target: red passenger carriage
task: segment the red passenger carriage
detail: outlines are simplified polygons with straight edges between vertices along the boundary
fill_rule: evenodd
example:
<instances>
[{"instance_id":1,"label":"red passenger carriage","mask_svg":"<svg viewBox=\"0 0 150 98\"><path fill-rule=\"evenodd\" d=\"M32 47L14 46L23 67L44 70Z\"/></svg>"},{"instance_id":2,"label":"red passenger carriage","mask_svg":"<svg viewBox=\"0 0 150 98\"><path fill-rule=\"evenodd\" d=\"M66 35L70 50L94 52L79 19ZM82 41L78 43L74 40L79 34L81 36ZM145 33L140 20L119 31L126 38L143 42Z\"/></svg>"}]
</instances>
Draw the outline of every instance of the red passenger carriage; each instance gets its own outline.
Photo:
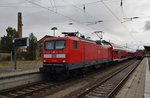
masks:
<instances>
[{"instance_id":1,"label":"red passenger carriage","mask_svg":"<svg viewBox=\"0 0 150 98\"><path fill-rule=\"evenodd\" d=\"M136 58L139 59L143 59L144 55L144 50L139 49L137 50L136 51Z\"/></svg>"}]
</instances>

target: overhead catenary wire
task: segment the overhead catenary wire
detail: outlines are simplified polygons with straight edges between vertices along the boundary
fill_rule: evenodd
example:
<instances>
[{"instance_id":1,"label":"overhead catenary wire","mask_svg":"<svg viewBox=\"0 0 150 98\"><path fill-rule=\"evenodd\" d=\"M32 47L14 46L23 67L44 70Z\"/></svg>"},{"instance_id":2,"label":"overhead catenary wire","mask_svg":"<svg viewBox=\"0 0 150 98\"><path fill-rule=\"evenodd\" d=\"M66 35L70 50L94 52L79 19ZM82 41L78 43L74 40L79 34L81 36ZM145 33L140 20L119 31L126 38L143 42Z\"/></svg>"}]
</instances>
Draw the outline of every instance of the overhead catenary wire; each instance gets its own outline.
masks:
<instances>
[{"instance_id":1,"label":"overhead catenary wire","mask_svg":"<svg viewBox=\"0 0 150 98\"><path fill-rule=\"evenodd\" d=\"M85 12L83 11L84 7L85 4L87 5L96 3L97 5L98 2L102 2L101 1L97 1L95 2L89 3L84 3L83 5L79 5L79 6L83 6L83 8L78 7L76 4L72 4L71 2L72 7L76 8L77 9L81 12L83 13L84 12L84 13L84 16L86 16L86 15L91 17L89 18L91 18L95 20L91 22L89 22L87 18L87 22L87 23L91 23L90 24L86 24L87 26L95 30L94 31L96 30L94 29L98 29L90 26L93 25L97 24L101 22L105 22L98 19L96 18L98 17L93 16L87 11L85 11ZM107 27L105 26L102 27L107 29ZM67 2L65 0L62 1ZM93 33L94 32L90 33L93 34ZM72 23L71 22L71 24L72 24Z\"/></svg>"},{"instance_id":2,"label":"overhead catenary wire","mask_svg":"<svg viewBox=\"0 0 150 98\"><path fill-rule=\"evenodd\" d=\"M20 6L20 5L18 6L18 4L17 3L7 3L7 4L4 3L4 4L0 4L0 7L26 7L26 6ZM97 4L98 2L101 2L101 1L89 2L89 3L83 3L87 5L91 5L91 4ZM68 7L68 6L72 6L72 4L71 5L61 5L61 6L56 6L56 7ZM75 6L82 6L83 4L74 4ZM53 3L52 4L54 9L54 7ZM53 2L51 0L48 1ZM13 4L17 4L17 5L13 5ZM11 4L11 6L9 4ZM28 6L27 7L28 7Z\"/></svg>"},{"instance_id":3,"label":"overhead catenary wire","mask_svg":"<svg viewBox=\"0 0 150 98\"><path fill-rule=\"evenodd\" d=\"M40 7L30 6L22 6L10 5L12 6L8 5L0 5L1 8L20 8L18 7L27 8L38 8Z\"/></svg>"},{"instance_id":4,"label":"overhead catenary wire","mask_svg":"<svg viewBox=\"0 0 150 98\"><path fill-rule=\"evenodd\" d=\"M87 18L87 22L88 24L86 24L87 26L91 28L91 27L90 25L94 25L100 23L99 21L103 22L105 21L102 21L96 18L99 18L95 16L92 16L87 10L84 14L85 17L86 15L91 17L91 18L95 20L90 22L90 20L89 22ZM70 4L73 5L71 6L81 11L82 13L83 11L83 9L74 4ZM88 3L84 3L84 4L80 6L86 5L85 4L87 5L92 4L96 4L94 3L98 4L96 3L101 2L103 1L96 1L94 2ZM108 29L106 26L102 25L100 26L104 26L102 27ZM67 2L65 0L62 1ZM97 29L95 28L93 28L92 26L93 29ZM90 23L91 24L89 24L89 23Z\"/></svg>"},{"instance_id":5,"label":"overhead catenary wire","mask_svg":"<svg viewBox=\"0 0 150 98\"><path fill-rule=\"evenodd\" d=\"M109 11L117 20L121 23L120 19L116 16L116 13L115 15L113 11L112 13L112 10L102 1L104 0L101 0L101 2Z\"/></svg>"},{"instance_id":6,"label":"overhead catenary wire","mask_svg":"<svg viewBox=\"0 0 150 98\"><path fill-rule=\"evenodd\" d=\"M71 4L71 6L81 11L81 12L85 12L83 13L86 14L92 18L95 19L95 17L94 17L89 13L86 11L87 12L83 11L84 10L83 9L74 4ZM87 4L89 3L84 3L83 5L79 5L82 6ZM62 1L67 2L65 0ZM95 3L94 1L93 3ZM100 2L100 1L99 0L99 2Z\"/></svg>"},{"instance_id":7,"label":"overhead catenary wire","mask_svg":"<svg viewBox=\"0 0 150 98\"><path fill-rule=\"evenodd\" d=\"M99 2L102 2L106 0L100 0L100 1L92 2L92 3L84 3L84 4L93 4L93 3L99 3ZM80 8L79 7L77 7L77 5L71 4L74 7L80 10L83 12L83 9ZM93 17L90 13L87 12L84 12L87 13L89 16L91 16L91 18L95 19L95 17ZM97 29L97 28L92 27L87 24L87 26L91 28L94 29L94 30ZM119 22L121 23L120 19L116 16L116 18L118 18ZM98 21L93 21L96 22L96 25L98 23L99 20ZM67 2L65 0L62 1ZM112 12L112 13L114 13ZM104 26L106 28L106 27ZM115 14L114 14L115 15ZM94 24L93 24L94 25ZM122 25L122 24L121 24Z\"/></svg>"},{"instance_id":8,"label":"overhead catenary wire","mask_svg":"<svg viewBox=\"0 0 150 98\"><path fill-rule=\"evenodd\" d=\"M34 2L29 0L25 0L28 1L30 3L45 9L50 11L56 14L60 15L69 19L78 23L82 24L84 24L70 17L60 13L58 13L52 10L48 9L48 8ZM102 2L104 6L108 9L117 20L121 23L120 19L114 14L111 10L103 1L104 0L99 0L101 1L96 1L98 2ZM95 3L95 2L91 2L94 3ZM88 3L87 2L87 4L88 4Z\"/></svg>"},{"instance_id":9,"label":"overhead catenary wire","mask_svg":"<svg viewBox=\"0 0 150 98\"><path fill-rule=\"evenodd\" d=\"M56 14L57 14L64 17L76 22L82 24L82 23L68 16L64 15L60 13L58 13L52 10L48 9L48 8L36 3L32 1L26 0L27 1L30 3L40 7L44 9L48 10L53 13Z\"/></svg>"},{"instance_id":10,"label":"overhead catenary wire","mask_svg":"<svg viewBox=\"0 0 150 98\"><path fill-rule=\"evenodd\" d=\"M131 37L132 37L131 39L133 40L134 38L132 34L132 33L130 33L130 31L128 29L124 24L122 24L121 20L116 16L116 14L104 3L103 0L101 0L101 2L110 12L116 18L126 31L127 30L128 33L131 34ZM133 39L132 38L133 38Z\"/></svg>"},{"instance_id":11,"label":"overhead catenary wire","mask_svg":"<svg viewBox=\"0 0 150 98\"><path fill-rule=\"evenodd\" d=\"M135 41L135 38L133 36L131 32L130 34L130 31L128 29L121 21L111 9L102 1L104 0L101 0L104 5L111 13L120 23L127 31L130 35L129 37L132 37L130 38L131 40ZM133 39L134 39L134 40L133 40Z\"/></svg>"},{"instance_id":12,"label":"overhead catenary wire","mask_svg":"<svg viewBox=\"0 0 150 98\"><path fill-rule=\"evenodd\" d=\"M40 7L44 9L48 10L53 13L56 14L57 14L68 19L80 24L85 26L93 30L97 29L97 28L86 25L83 23L79 21L74 19L71 17L70 17L58 12L56 12L47 8L47 7L41 5L29 0L25 0L32 4ZM101 3L105 5L105 6L112 14L121 24L122 25L123 25L124 29L125 27L127 31L128 29L121 23L120 19L116 16L106 4L101 0L100 2L103 2ZM128 31L128 32L129 32L130 31Z\"/></svg>"},{"instance_id":13,"label":"overhead catenary wire","mask_svg":"<svg viewBox=\"0 0 150 98\"><path fill-rule=\"evenodd\" d=\"M3 3L5 4L0 4L0 7L13 7L11 8L16 7L24 7L29 8L27 7L33 8L37 8L39 7L29 6L24 6L20 5L22 6L18 5L20 6L16 5L12 5L14 4L18 4L16 3L7 3L7 4ZM98 1L89 2L87 3L83 3L86 5L91 5L96 4L100 2L102 2L98 0ZM62 5L56 6L57 8L60 7L65 7L72 6L72 4L70 5ZM82 6L84 4L73 4L76 6ZM54 5L52 3L53 7L52 8L54 8ZM108 0L104 0L102 1L106 1ZM11 4L11 6L9 5L8 4ZM111 2L110 0L109 2ZM52 7L48 7L50 8Z\"/></svg>"},{"instance_id":14,"label":"overhead catenary wire","mask_svg":"<svg viewBox=\"0 0 150 98\"><path fill-rule=\"evenodd\" d=\"M52 8L53 10L54 8L53 4L51 0L49 0Z\"/></svg>"},{"instance_id":15,"label":"overhead catenary wire","mask_svg":"<svg viewBox=\"0 0 150 98\"><path fill-rule=\"evenodd\" d=\"M53 0L55 9L57 13L57 8L55 0Z\"/></svg>"},{"instance_id":16,"label":"overhead catenary wire","mask_svg":"<svg viewBox=\"0 0 150 98\"><path fill-rule=\"evenodd\" d=\"M57 14L63 17L73 21L80 24L86 26L84 27L88 27L89 30L89 28L95 30L95 28L88 26L79 21L76 20L70 17L65 15L58 12L56 12L46 7L41 5L29 0L25 0L28 2L41 8L48 10L53 13L56 14Z\"/></svg>"}]
</instances>

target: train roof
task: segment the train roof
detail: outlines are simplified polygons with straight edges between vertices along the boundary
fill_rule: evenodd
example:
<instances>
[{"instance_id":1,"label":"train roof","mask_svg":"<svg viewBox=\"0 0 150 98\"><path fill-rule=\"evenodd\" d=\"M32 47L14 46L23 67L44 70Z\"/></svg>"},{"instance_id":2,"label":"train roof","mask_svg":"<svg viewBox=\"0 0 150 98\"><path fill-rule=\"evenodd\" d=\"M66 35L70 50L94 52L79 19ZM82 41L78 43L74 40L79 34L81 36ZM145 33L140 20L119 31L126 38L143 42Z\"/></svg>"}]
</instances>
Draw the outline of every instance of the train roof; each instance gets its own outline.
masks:
<instances>
[{"instance_id":1,"label":"train roof","mask_svg":"<svg viewBox=\"0 0 150 98\"><path fill-rule=\"evenodd\" d=\"M129 52L137 52L135 50L125 47L117 45L118 44L111 43L113 48L113 50L121 50Z\"/></svg>"},{"instance_id":2,"label":"train roof","mask_svg":"<svg viewBox=\"0 0 150 98\"><path fill-rule=\"evenodd\" d=\"M118 45L111 43L114 50L126 50L126 48L124 47L122 47Z\"/></svg>"},{"instance_id":3,"label":"train roof","mask_svg":"<svg viewBox=\"0 0 150 98\"><path fill-rule=\"evenodd\" d=\"M75 37L66 36L64 37L55 37L49 38L45 38L44 41L53 40L61 40L68 39L77 40L78 42L79 38Z\"/></svg>"},{"instance_id":4,"label":"train roof","mask_svg":"<svg viewBox=\"0 0 150 98\"><path fill-rule=\"evenodd\" d=\"M108 41L104 41L100 42L100 40L96 41L88 39L75 36L67 36L63 37L57 37L45 38L44 41L53 40L60 40L69 39L79 41L86 42L94 44L105 45L107 45L112 46L108 43L105 43Z\"/></svg>"},{"instance_id":5,"label":"train roof","mask_svg":"<svg viewBox=\"0 0 150 98\"><path fill-rule=\"evenodd\" d=\"M113 50L122 50L132 52L136 52L134 50L124 47L118 45L113 43L107 42L109 41L101 40L103 41L98 40L96 41L92 40L79 37L75 36L67 36L63 37L49 37L44 39L44 41L53 40L60 40L69 39L73 40L86 42L95 44L104 45L108 45L113 47Z\"/></svg>"}]
</instances>

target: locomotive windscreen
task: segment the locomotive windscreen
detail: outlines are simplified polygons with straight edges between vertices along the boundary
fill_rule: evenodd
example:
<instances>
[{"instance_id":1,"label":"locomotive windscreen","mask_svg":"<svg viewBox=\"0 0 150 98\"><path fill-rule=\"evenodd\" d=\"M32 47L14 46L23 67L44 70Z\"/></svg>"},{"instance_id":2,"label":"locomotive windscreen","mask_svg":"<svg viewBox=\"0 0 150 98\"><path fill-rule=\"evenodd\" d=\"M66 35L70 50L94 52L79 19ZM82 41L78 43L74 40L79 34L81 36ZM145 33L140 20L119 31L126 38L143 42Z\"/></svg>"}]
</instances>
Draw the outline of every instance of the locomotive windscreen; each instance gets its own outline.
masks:
<instances>
[{"instance_id":1,"label":"locomotive windscreen","mask_svg":"<svg viewBox=\"0 0 150 98\"><path fill-rule=\"evenodd\" d=\"M65 47L66 41L62 40L58 41L46 41L44 44L45 51L46 50L51 50L60 49L64 49Z\"/></svg>"}]
</instances>

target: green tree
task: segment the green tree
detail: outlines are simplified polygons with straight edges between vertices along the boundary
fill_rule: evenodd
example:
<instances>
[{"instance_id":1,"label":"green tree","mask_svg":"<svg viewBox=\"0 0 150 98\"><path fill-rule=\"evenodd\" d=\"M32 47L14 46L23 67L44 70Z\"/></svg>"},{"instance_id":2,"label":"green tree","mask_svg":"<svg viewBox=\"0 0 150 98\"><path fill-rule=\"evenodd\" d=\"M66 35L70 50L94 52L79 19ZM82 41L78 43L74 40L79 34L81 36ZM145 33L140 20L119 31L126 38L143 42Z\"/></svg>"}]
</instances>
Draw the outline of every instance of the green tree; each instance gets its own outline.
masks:
<instances>
[{"instance_id":1,"label":"green tree","mask_svg":"<svg viewBox=\"0 0 150 98\"><path fill-rule=\"evenodd\" d=\"M0 53L2 51L1 46L2 48L1 43L1 36L0 39Z\"/></svg>"},{"instance_id":2,"label":"green tree","mask_svg":"<svg viewBox=\"0 0 150 98\"><path fill-rule=\"evenodd\" d=\"M7 37L11 37L18 38L19 36L19 35L15 28L9 27L6 29L7 35Z\"/></svg>"},{"instance_id":3,"label":"green tree","mask_svg":"<svg viewBox=\"0 0 150 98\"><path fill-rule=\"evenodd\" d=\"M1 44L0 48L1 46L1 51L5 53L10 53L13 47L13 46L12 42L14 38L18 38L18 34L15 28L9 27L6 29L7 35L2 37L1 38Z\"/></svg>"},{"instance_id":4,"label":"green tree","mask_svg":"<svg viewBox=\"0 0 150 98\"><path fill-rule=\"evenodd\" d=\"M27 48L26 57L24 57L28 60L35 60L36 58L36 51L38 48L38 44L37 39L32 32L29 36L29 47Z\"/></svg>"}]
</instances>

